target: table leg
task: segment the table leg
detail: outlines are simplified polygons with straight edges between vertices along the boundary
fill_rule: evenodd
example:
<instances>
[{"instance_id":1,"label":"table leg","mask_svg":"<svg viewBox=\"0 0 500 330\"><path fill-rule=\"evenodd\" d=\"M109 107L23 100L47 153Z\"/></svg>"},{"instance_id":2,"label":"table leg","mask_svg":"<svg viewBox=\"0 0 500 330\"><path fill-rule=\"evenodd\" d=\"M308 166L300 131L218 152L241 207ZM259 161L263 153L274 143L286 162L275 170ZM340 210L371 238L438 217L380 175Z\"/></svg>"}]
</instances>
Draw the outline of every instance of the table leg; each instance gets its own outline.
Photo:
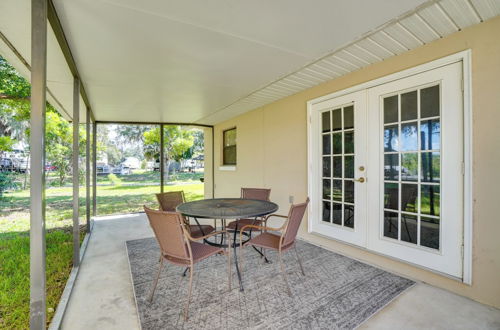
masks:
<instances>
[{"instance_id":1,"label":"table leg","mask_svg":"<svg viewBox=\"0 0 500 330\"><path fill-rule=\"evenodd\" d=\"M236 224L236 227L234 231L233 245L235 264L237 273L239 281L240 287L240 291L242 292L244 291L242 279L240 272L238 261L238 258L236 250L237 246L236 242L236 238L238 231L238 224Z\"/></svg>"}]
</instances>

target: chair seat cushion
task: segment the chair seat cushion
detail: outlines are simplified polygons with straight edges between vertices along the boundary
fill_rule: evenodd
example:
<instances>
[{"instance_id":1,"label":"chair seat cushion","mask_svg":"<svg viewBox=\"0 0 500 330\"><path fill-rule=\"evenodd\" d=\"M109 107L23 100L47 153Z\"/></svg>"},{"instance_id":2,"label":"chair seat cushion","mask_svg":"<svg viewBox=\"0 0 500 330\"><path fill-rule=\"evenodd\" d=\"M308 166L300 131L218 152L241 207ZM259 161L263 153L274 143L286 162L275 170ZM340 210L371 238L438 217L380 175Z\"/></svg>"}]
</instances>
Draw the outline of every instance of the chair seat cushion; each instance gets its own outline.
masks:
<instances>
[{"instance_id":1,"label":"chair seat cushion","mask_svg":"<svg viewBox=\"0 0 500 330\"><path fill-rule=\"evenodd\" d=\"M200 225L202 226L194 225L190 225L190 231L191 237L196 238L201 237L210 233L214 231L216 229L210 225ZM200 228L201 226L201 230Z\"/></svg>"},{"instance_id":2,"label":"chair seat cushion","mask_svg":"<svg viewBox=\"0 0 500 330\"><path fill-rule=\"evenodd\" d=\"M263 225L264 221L257 219L258 220L252 219L238 219L240 220L233 221L229 223L226 227L226 228L231 230L235 230L237 226L240 231L242 227L246 225L255 225L259 226ZM249 231L251 229L246 227L245 231ZM257 229L253 228L252 230L254 231Z\"/></svg>"},{"instance_id":3,"label":"chair seat cushion","mask_svg":"<svg viewBox=\"0 0 500 330\"><path fill-rule=\"evenodd\" d=\"M280 236L272 233L265 232L265 233L259 235L255 237L248 241L245 245L253 245L257 247L260 247L269 249L278 250L279 248ZM291 243L286 246L282 246L282 251L288 250L288 249L292 247L294 243Z\"/></svg>"},{"instance_id":4,"label":"chair seat cushion","mask_svg":"<svg viewBox=\"0 0 500 330\"><path fill-rule=\"evenodd\" d=\"M190 242L193 259L194 264L195 263L218 253L225 253L223 248L216 247L206 244L195 242ZM191 264L189 259L183 259L176 257L168 255L164 255L165 259L170 262L179 265L187 265Z\"/></svg>"},{"instance_id":5,"label":"chair seat cushion","mask_svg":"<svg viewBox=\"0 0 500 330\"><path fill-rule=\"evenodd\" d=\"M207 244L204 244L196 242L191 242L191 247L193 259L194 262L196 262L218 253L224 252L224 249L219 247L215 247Z\"/></svg>"}]
</instances>

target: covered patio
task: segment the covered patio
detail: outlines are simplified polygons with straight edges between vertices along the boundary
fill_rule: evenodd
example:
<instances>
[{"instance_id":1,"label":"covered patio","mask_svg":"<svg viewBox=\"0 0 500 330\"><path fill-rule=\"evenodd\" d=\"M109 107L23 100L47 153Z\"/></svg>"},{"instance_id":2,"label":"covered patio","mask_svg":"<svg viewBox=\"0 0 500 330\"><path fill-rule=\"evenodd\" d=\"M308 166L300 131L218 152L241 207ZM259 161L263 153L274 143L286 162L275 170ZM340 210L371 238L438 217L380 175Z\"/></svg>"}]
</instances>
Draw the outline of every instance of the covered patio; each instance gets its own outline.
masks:
<instances>
[{"instance_id":1,"label":"covered patio","mask_svg":"<svg viewBox=\"0 0 500 330\"><path fill-rule=\"evenodd\" d=\"M153 237L153 233L144 214L136 215L102 217L96 219L92 239L88 247L63 321L62 328L79 329L97 328L102 329L140 329L140 322L137 312L127 252L125 246L127 241ZM379 312L360 325L359 329L426 329L430 328L441 329L494 329L498 324L500 315L498 310L416 280L416 284L392 301ZM221 328L227 328L225 318L220 317ZM178 268L179 277L183 270ZM315 270L307 269L308 273ZM194 318L198 315L194 312Z\"/></svg>"},{"instance_id":2,"label":"covered patio","mask_svg":"<svg viewBox=\"0 0 500 330\"><path fill-rule=\"evenodd\" d=\"M30 171L31 182L30 275L30 329L43 329L47 325L45 248L45 125L46 101L73 123L73 269L49 328L77 329L236 328L386 328L493 329L500 327L500 246L496 237L500 229L496 211L500 141L497 126L499 115L500 1L494 0L261 1L253 2L146 1L138 4L133 1L6 0L0 4L0 54L31 82ZM270 264L249 248L244 254L249 266L241 273L249 289L226 291L220 255L200 267L201 279L194 281L195 294L189 321L180 318L186 281L179 266L160 279L156 301L148 304L144 287L152 284L159 251L146 214L139 213L101 217L97 211L97 127L113 123L158 125L160 131L159 192L164 192L166 125L196 126L204 131L204 199L239 198L241 188L267 188L281 216L307 200L307 210L298 226L296 246L305 256L304 276L293 259L285 259L284 283L276 269L278 255L270 253ZM86 124L85 161L85 215L79 212L79 127ZM86 218L85 237L80 245L80 216ZM286 275L291 279L291 295L286 295ZM271 220L270 227L282 226L277 220ZM178 301L179 310L167 304ZM221 221L213 230L225 229ZM212 225L212 218L201 221Z\"/></svg>"}]
</instances>

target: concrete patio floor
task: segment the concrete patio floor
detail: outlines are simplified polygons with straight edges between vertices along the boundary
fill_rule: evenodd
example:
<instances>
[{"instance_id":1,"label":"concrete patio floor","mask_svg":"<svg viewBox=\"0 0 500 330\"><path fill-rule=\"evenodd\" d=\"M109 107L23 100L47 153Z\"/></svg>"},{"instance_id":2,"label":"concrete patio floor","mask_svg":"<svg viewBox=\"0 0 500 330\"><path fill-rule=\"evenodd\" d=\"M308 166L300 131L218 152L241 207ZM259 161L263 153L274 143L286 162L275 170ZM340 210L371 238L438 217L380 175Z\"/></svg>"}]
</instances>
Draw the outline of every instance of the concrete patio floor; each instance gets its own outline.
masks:
<instances>
[{"instance_id":1,"label":"concrete patio floor","mask_svg":"<svg viewBox=\"0 0 500 330\"><path fill-rule=\"evenodd\" d=\"M140 329L129 271L125 241L153 236L145 215L141 214L127 215L96 218L92 235L73 290L62 325L62 329ZM360 329L500 329L500 310L476 302L438 288L421 283L417 283L364 323Z\"/></svg>"}]
</instances>

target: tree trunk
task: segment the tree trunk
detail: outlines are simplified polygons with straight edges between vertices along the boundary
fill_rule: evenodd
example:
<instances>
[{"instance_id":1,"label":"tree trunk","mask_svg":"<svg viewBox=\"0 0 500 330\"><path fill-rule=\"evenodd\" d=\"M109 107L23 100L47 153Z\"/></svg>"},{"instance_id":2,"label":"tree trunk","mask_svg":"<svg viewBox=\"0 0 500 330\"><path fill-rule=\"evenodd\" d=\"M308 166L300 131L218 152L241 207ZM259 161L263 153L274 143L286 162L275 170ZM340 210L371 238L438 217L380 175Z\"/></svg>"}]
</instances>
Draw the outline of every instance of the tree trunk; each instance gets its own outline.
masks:
<instances>
[{"instance_id":1,"label":"tree trunk","mask_svg":"<svg viewBox=\"0 0 500 330\"><path fill-rule=\"evenodd\" d=\"M28 153L26 165L25 169L24 178L23 190L27 189L28 172L28 167L30 163L30 154Z\"/></svg>"},{"instance_id":2,"label":"tree trunk","mask_svg":"<svg viewBox=\"0 0 500 330\"><path fill-rule=\"evenodd\" d=\"M166 185L168 183L169 177L169 169L171 162L171 160L169 159L165 159L164 177L164 184Z\"/></svg>"}]
</instances>

